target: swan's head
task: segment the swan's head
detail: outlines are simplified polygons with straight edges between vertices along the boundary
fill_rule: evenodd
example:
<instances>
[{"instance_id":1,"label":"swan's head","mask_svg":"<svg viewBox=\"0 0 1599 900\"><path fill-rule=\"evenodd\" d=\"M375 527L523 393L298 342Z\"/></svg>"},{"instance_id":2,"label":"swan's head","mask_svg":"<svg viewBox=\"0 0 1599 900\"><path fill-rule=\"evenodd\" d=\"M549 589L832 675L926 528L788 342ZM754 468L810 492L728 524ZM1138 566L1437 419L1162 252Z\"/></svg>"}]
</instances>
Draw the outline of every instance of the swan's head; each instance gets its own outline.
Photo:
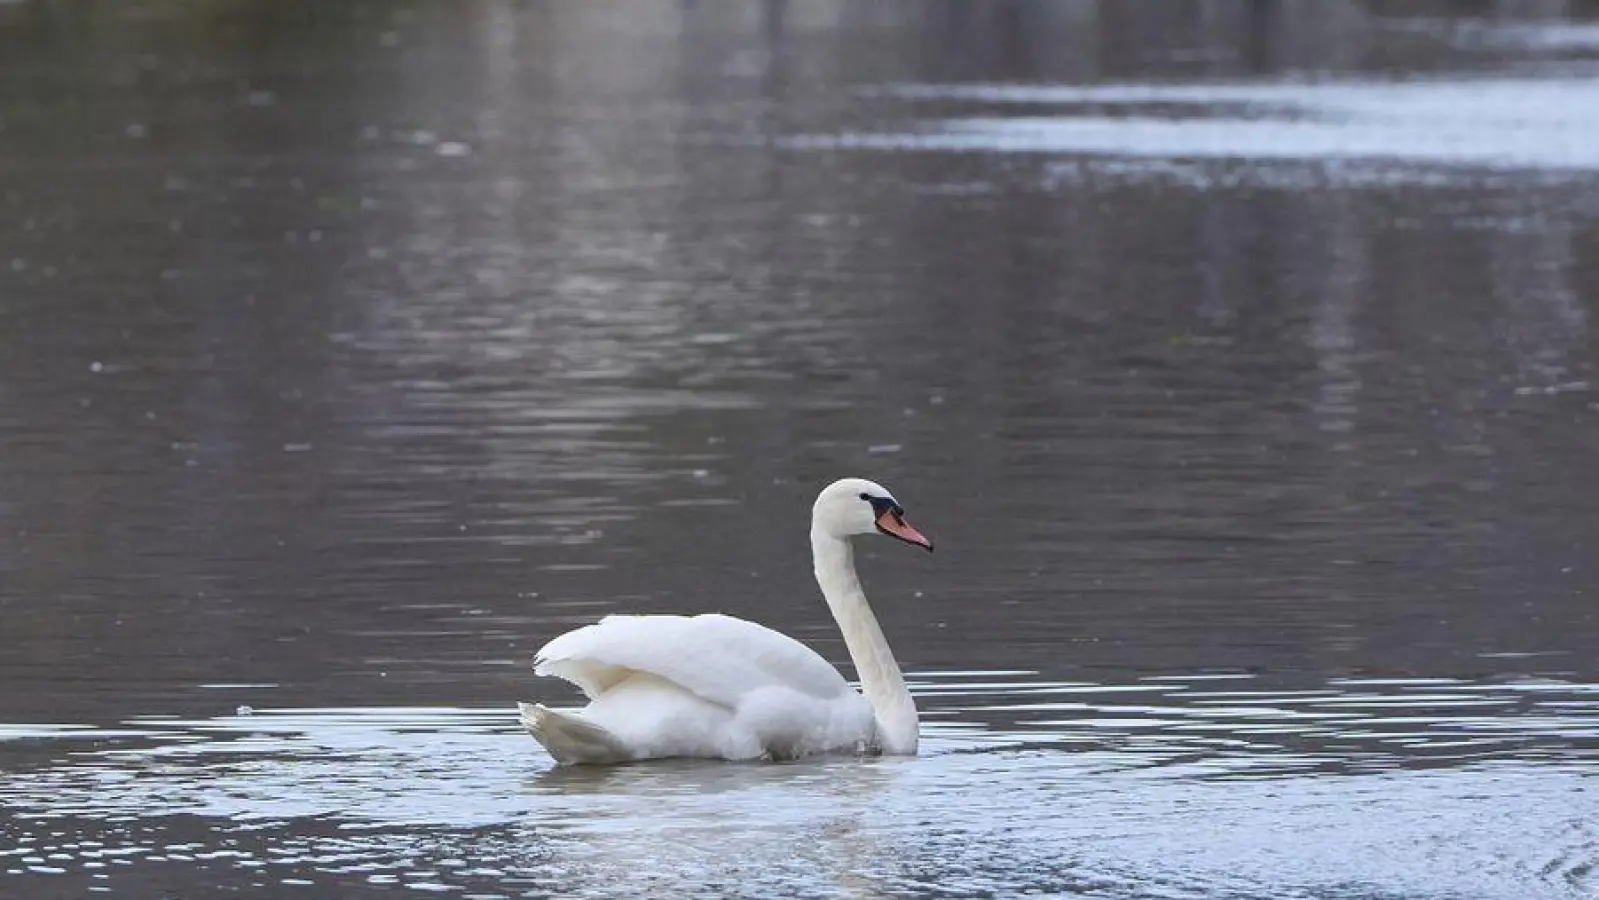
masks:
<instances>
[{"instance_id":1,"label":"swan's head","mask_svg":"<svg viewBox=\"0 0 1599 900\"><path fill-rule=\"evenodd\" d=\"M860 534L881 533L932 551L933 542L905 521L905 510L887 489L871 481L858 478L845 478L830 484L821 491L813 507L812 528L841 539Z\"/></svg>"}]
</instances>

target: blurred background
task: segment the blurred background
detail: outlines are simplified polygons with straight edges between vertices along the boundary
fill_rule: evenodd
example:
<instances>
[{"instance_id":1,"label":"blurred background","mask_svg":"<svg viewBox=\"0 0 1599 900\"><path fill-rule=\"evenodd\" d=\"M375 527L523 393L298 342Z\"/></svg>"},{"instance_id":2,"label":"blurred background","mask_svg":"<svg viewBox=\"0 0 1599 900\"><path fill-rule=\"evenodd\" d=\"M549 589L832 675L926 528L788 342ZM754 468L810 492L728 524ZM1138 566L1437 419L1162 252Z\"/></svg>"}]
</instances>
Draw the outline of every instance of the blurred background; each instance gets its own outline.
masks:
<instances>
[{"instance_id":1,"label":"blurred background","mask_svg":"<svg viewBox=\"0 0 1599 900\"><path fill-rule=\"evenodd\" d=\"M1594 888L1592 758L1599 741L1599 456L1599 3L1574 0L985 0L981 2L656 0L0 0L0 770L0 871L30 898L105 888L96 846L132 848L115 884L137 896L283 883L563 895L684 895L760 883L766 896L996 896L1025 891L1123 897L1583 897ZM866 587L922 706L928 755L914 762L556 778L510 717L514 699L572 699L527 668L546 639L611 611L732 613L782 629L849 667L810 574L806 516L816 490L843 474L885 482L940 548L931 558L887 541L861 542Z\"/></svg>"},{"instance_id":2,"label":"blurred background","mask_svg":"<svg viewBox=\"0 0 1599 900\"><path fill-rule=\"evenodd\" d=\"M209 708L203 682L272 682L297 699L502 703L533 690L525 664L545 638L612 609L731 612L782 627L844 658L809 579L805 512L817 486L846 473L883 480L941 546L930 560L872 545L866 574L898 650L911 668L1000 666L1108 677L1199 668L1297 673L1592 671L1599 539L1593 337L1599 180L1599 5L1570 2L697 2L140 2L0 4L0 670L0 717L102 716L106 686L140 709Z\"/></svg>"}]
</instances>

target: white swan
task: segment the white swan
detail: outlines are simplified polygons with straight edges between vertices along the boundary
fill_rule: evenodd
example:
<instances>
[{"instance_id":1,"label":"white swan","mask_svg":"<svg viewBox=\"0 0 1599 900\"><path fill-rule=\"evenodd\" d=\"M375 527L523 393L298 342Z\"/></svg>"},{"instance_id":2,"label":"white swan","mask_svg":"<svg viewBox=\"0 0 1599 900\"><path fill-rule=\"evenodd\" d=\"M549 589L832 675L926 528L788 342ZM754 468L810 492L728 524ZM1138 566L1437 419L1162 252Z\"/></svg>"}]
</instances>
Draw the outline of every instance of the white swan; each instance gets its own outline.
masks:
<instances>
[{"instance_id":1,"label":"white swan","mask_svg":"<svg viewBox=\"0 0 1599 900\"><path fill-rule=\"evenodd\" d=\"M757 624L724 615L613 615L553 639L537 653L535 673L562 678L580 687L590 701L582 710L553 710L538 704L519 704L522 723L559 764L604 764L672 757L735 759L788 759L821 752L850 750L912 756L918 745L917 713L899 668L866 599L852 561L851 535L881 533L932 550L932 542L904 521L904 510L886 488L865 479L845 478L824 488L813 505L810 535L816 579L842 633L865 695L855 692L834 667L799 641Z\"/></svg>"}]
</instances>

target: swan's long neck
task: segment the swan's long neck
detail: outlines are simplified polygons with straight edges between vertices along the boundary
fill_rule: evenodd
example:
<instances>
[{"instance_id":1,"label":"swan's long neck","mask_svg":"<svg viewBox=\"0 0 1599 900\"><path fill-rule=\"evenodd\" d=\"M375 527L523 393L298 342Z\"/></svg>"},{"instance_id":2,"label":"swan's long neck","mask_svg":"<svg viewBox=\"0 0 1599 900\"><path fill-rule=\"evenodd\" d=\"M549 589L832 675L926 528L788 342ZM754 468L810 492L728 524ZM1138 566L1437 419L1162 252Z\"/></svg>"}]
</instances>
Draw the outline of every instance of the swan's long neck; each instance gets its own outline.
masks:
<instances>
[{"instance_id":1,"label":"swan's long neck","mask_svg":"<svg viewBox=\"0 0 1599 900\"><path fill-rule=\"evenodd\" d=\"M815 575L828 605L839 626L861 684L863 694L873 708L877 723L880 750L888 754L907 755L916 753L918 737L917 712L899 667L877 621L868 604L854 566L851 545L845 540L813 529L811 537Z\"/></svg>"}]
</instances>

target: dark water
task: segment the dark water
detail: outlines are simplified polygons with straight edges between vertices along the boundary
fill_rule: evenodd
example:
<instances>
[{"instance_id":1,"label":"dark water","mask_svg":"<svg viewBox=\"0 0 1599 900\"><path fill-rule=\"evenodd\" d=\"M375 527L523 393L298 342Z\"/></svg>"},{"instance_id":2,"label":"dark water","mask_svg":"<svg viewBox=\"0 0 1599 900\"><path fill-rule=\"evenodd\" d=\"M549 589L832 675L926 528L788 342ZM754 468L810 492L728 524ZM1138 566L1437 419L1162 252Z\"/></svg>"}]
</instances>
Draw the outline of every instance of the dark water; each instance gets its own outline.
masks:
<instances>
[{"instance_id":1,"label":"dark water","mask_svg":"<svg viewBox=\"0 0 1599 900\"><path fill-rule=\"evenodd\" d=\"M1586 3L1021 3L353 3L0 2L0 897L385 894L419 889L477 897L583 895L1585 898L1599 891L1599 353L1599 10ZM804 515L818 486L847 473L888 483L941 549L931 558L882 542L862 547L868 587L924 711L925 754L917 758L559 771L513 724L513 700L570 697L526 668L545 639L610 611L726 611L775 626L846 662L809 576Z\"/></svg>"}]
</instances>

